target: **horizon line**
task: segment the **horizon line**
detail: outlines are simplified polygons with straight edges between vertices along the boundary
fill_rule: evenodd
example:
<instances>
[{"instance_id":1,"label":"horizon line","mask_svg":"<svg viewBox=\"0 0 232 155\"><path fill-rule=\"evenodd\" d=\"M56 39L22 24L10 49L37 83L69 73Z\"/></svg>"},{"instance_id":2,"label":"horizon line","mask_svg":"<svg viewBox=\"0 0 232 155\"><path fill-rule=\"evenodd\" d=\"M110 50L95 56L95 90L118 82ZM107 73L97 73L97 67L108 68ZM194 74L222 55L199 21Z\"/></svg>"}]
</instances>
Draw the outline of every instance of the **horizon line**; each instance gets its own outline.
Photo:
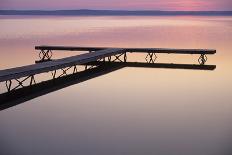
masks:
<instances>
[{"instance_id":1,"label":"horizon line","mask_svg":"<svg viewBox=\"0 0 232 155\"><path fill-rule=\"evenodd\" d=\"M137 9L133 10L127 9L0 9L0 11L146 11L167 12L232 12L232 10L159 10L143 9Z\"/></svg>"},{"instance_id":2,"label":"horizon line","mask_svg":"<svg viewBox=\"0 0 232 155\"><path fill-rule=\"evenodd\" d=\"M112 16L168 16L166 15L174 16L179 16L183 15L184 16L188 15L203 16L232 16L232 11L172 11L152 10L97 10L83 9L80 9L76 10L0 10L0 15L41 15L64 16Z\"/></svg>"}]
</instances>

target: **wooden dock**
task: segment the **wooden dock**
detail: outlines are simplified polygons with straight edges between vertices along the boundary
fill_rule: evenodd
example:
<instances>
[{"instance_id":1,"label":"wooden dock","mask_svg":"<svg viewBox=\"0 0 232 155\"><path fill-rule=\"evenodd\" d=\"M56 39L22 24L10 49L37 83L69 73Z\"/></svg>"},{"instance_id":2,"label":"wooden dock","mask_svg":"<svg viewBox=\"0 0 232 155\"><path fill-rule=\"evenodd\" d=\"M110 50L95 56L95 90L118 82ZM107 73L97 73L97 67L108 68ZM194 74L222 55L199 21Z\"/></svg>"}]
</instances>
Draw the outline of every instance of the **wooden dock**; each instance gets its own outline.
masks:
<instances>
[{"instance_id":1,"label":"wooden dock","mask_svg":"<svg viewBox=\"0 0 232 155\"><path fill-rule=\"evenodd\" d=\"M107 62L97 61L95 62L91 62L87 65L96 65L97 67L90 69L77 72L79 73L72 74L62 77L49 80L41 82L31 86L29 86L12 91L1 94L0 95L0 111L1 111L25 102L38 97L45 95L64 88L95 78L112 72L121 69L125 67L134 67L157 68L161 68L166 69L164 68L179 69L188 69L207 70L211 70L215 69L216 66L212 65L201 65L179 64L168 64L162 63L164 64L158 63L153 64L151 63L127 62L126 63L118 62Z\"/></svg>"},{"instance_id":2,"label":"wooden dock","mask_svg":"<svg viewBox=\"0 0 232 155\"><path fill-rule=\"evenodd\" d=\"M96 51L107 49L123 49L126 51L124 52L138 53L142 52L149 53L147 52L158 53L164 53L181 54L215 54L216 52L216 50L214 49L179 49L161 48L123 48L105 47L85 47L67 46L47 46L43 45L45 46L35 46L36 51L37 50L46 51L44 50L67 51L87 51L91 52Z\"/></svg>"},{"instance_id":3,"label":"wooden dock","mask_svg":"<svg viewBox=\"0 0 232 155\"><path fill-rule=\"evenodd\" d=\"M125 52L124 51L123 49L105 49L107 50L102 50L98 52L94 53L88 53L76 56L69 57L57 60L41 63L20 67L5 70L1 70L0 73L0 82L19 78L33 75L51 71L57 70L59 69L77 65L88 63L92 61L96 61L99 59L100 59Z\"/></svg>"},{"instance_id":4,"label":"wooden dock","mask_svg":"<svg viewBox=\"0 0 232 155\"><path fill-rule=\"evenodd\" d=\"M82 65L99 66L106 62L110 62L127 63L129 66L134 67L138 66L162 68L174 68L191 69L192 65L184 64L180 65L168 64L160 64L154 63L158 53L177 54L199 54L200 56L198 60L199 65L194 65L194 69L199 69L212 70L217 66L211 65L205 65L207 59L206 55L211 54L215 54L217 50L203 49L176 49L154 48L116 48L94 47L77 47L55 46L36 46L35 49L40 51L40 60L36 64L4 70L0 70L0 82L5 82L8 93L24 86L25 81L29 82L29 86L36 84L35 75L48 72L52 72L53 78L54 80L57 76L57 70L62 70L62 74L58 76L66 75L68 70L73 69L73 73L77 73L77 66ZM64 58L56 60L51 59L53 50L72 51L88 51L88 53L78 55ZM131 63L127 62L127 52L134 53L147 53L145 58L146 62L142 64ZM15 81L17 84L13 86L12 81Z\"/></svg>"},{"instance_id":5,"label":"wooden dock","mask_svg":"<svg viewBox=\"0 0 232 155\"><path fill-rule=\"evenodd\" d=\"M65 46L48 46L42 45L44 46L35 46L35 49L40 51L39 55L40 59L38 62L48 61L52 59L53 52L51 51L82 51L95 52L107 49L124 49L125 52L134 53L145 53L149 54L147 56L151 58L156 56L155 54L161 53L172 54L197 54L201 55L200 58L203 62L204 64L204 60L208 58L204 56L207 55L205 54L210 55L217 53L215 49L179 49L161 48L121 48L103 47L83 47Z\"/></svg>"}]
</instances>

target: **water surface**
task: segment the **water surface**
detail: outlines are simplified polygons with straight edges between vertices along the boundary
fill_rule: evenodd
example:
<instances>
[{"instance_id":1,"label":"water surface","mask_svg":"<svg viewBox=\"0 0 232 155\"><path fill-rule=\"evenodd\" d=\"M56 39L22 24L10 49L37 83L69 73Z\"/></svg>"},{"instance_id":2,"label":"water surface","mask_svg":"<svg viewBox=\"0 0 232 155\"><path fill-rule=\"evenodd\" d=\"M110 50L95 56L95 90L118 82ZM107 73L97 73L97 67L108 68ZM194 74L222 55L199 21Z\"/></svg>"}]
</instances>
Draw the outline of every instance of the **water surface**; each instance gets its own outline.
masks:
<instances>
[{"instance_id":1,"label":"water surface","mask_svg":"<svg viewBox=\"0 0 232 155\"><path fill-rule=\"evenodd\" d=\"M0 152L7 155L16 154L20 155L39 154L91 154L121 154L131 155L138 154L179 155L183 154L192 155L222 155L231 153L232 137L231 133L232 129L231 121L232 115L232 69L231 52L232 30L232 17L196 17L192 16L160 17L58 17L0 16L0 48L1 52L0 63L0 69L3 69L31 64L38 58L38 51L33 50L35 45L105 46L112 47L147 47L180 48L208 48L217 49L217 54L209 57L207 64L217 64L216 70L211 71L135 68L124 68L111 73L40 97L0 112ZM190 55L184 56L159 54L156 62L191 63L197 63L198 56ZM58 58L78 54L75 52L55 52L54 56ZM144 54L130 54L128 60L144 60ZM4 91L4 83L1 83L0 90Z\"/></svg>"}]
</instances>

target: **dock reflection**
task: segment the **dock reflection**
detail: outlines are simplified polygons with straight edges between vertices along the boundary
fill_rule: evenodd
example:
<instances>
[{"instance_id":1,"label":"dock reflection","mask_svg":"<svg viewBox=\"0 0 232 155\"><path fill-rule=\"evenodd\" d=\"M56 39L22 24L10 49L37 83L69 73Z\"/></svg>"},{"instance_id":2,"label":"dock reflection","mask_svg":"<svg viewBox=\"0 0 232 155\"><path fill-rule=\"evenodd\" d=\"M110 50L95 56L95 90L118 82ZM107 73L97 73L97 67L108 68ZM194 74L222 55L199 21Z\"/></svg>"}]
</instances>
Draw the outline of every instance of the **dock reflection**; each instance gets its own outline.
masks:
<instances>
[{"instance_id":1,"label":"dock reflection","mask_svg":"<svg viewBox=\"0 0 232 155\"><path fill-rule=\"evenodd\" d=\"M189 64L183 64L165 63L155 63L137 62L110 62L94 61L96 62L91 62L87 64L90 65L101 65L105 64L112 65L117 65L124 64L126 68L127 67L131 67L144 68L152 68L175 69L181 69L198 70L214 70L216 69L216 65L207 65Z\"/></svg>"},{"instance_id":2,"label":"dock reflection","mask_svg":"<svg viewBox=\"0 0 232 155\"><path fill-rule=\"evenodd\" d=\"M131 62L90 62L92 63L88 63L88 65L95 65L99 66L97 67L79 72L71 75L69 75L46 81L30 86L22 88L9 92L1 94L0 95L0 111L4 110L17 105L33 99L52 92L65 88L69 86L73 85L92 79L109 73L120 69L126 67L130 67L153 68L161 68L178 69L182 69L205 70L214 70L216 67L216 65L201 65L181 64L177 64L155 63L151 63Z\"/></svg>"}]
</instances>

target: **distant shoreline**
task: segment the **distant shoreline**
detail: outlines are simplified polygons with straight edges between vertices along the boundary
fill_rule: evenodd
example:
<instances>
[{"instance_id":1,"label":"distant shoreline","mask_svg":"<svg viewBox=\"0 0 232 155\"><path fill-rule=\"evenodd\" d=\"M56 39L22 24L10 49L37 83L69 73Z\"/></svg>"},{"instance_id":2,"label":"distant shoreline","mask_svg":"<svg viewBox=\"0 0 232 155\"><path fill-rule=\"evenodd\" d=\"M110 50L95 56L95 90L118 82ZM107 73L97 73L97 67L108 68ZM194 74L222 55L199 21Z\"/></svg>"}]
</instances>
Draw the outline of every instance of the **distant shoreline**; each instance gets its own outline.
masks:
<instances>
[{"instance_id":1,"label":"distant shoreline","mask_svg":"<svg viewBox=\"0 0 232 155\"><path fill-rule=\"evenodd\" d=\"M202 16L232 16L232 11L152 11L146 10L148 11L138 11L118 10L0 10L0 15L33 15L50 16L48 15L57 16L181 16L185 15Z\"/></svg>"}]
</instances>

